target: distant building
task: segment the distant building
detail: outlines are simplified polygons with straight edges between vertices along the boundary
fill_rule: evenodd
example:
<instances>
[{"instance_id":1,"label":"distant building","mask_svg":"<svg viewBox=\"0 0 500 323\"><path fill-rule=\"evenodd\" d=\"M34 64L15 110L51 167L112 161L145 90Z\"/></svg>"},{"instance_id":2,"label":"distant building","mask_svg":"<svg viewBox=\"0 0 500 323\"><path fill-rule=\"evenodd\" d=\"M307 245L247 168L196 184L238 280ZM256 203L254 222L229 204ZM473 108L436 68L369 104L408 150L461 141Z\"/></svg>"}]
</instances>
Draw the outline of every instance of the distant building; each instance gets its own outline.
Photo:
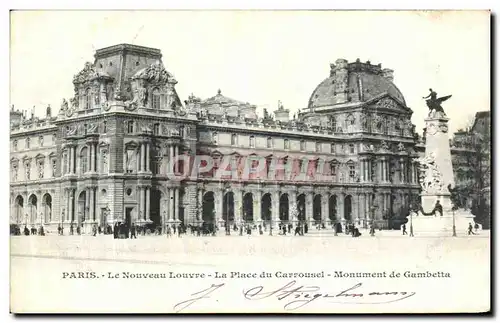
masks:
<instances>
[{"instance_id":1,"label":"distant building","mask_svg":"<svg viewBox=\"0 0 500 323\"><path fill-rule=\"evenodd\" d=\"M93 63L88 63L73 79L75 94L69 101L64 100L56 117L48 106L45 118L26 117L21 111L11 110L11 223L55 227L72 223L88 230L95 224L102 225L122 222L157 227L180 222L187 224L309 221L313 223L353 222L366 227L372 220L382 228L403 221L409 206L419 195L414 128L411 122L412 111L393 82L393 71L367 62L339 60L330 66L330 75L314 89L307 107L294 116L280 103L274 113L265 111L264 117L257 115L255 105L225 97L220 89L214 97L202 100L191 94L183 103L175 91L176 79L164 68L159 49L123 44L97 50ZM194 157L174 164L173 157L208 155L214 160L214 167L204 172L193 173ZM179 175L188 172L188 176L172 178L170 170ZM248 177L241 177L246 168L250 170ZM218 177L221 170L229 172Z\"/></svg>"}]
</instances>

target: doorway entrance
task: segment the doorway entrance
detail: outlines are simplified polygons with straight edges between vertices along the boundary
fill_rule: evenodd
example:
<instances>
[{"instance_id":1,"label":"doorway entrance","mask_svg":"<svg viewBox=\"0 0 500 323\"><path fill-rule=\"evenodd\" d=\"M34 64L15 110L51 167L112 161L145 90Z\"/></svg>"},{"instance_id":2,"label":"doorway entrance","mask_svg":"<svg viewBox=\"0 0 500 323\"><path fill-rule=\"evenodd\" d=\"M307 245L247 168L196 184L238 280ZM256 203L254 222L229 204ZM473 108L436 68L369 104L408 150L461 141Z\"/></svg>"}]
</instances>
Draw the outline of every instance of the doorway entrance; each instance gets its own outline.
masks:
<instances>
[{"instance_id":1,"label":"doorway entrance","mask_svg":"<svg viewBox=\"0 0 500 323\"><path fill-rule=\"evenodd\" d=\"M127 207L125 211L125 225L128 227L130 227L132 222L131 219L131 215L133 208L131 207Z\"/></svg>"}]
</instances>

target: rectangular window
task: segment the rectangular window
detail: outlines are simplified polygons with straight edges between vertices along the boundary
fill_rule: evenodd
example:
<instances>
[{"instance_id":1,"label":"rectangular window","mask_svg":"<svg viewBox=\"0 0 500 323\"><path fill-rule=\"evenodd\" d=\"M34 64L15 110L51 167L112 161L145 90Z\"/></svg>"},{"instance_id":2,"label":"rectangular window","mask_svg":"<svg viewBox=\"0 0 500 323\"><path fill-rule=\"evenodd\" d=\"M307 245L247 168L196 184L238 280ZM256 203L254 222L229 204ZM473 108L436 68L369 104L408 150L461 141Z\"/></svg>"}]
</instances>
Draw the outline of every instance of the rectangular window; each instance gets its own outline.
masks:
<instances>
[{"instance_id":1,"label":"rectangular window","mask_svg":"<svg viewBox=\"0 0 500 323\"><path fill-rule=\"evenodd\" d=\"M237 145L237 136L236 134L232 134L231 137L231 145L233 146Z\"/></svg>"},{"instance_id":2,"label":"rectangular window","mask_svg":"<svg viewBox=\"0 0 500 323\"><path fill-rule=\"evenodd\" d=\"M153 134L155 135L159 135L160 129L160 125L161 124L157 123L155 125L154 123L153 130Z\"/></svg>"},{"instance_id":3,"label":"rectangular window","mask_svg":"<svg viewBox=\"0 0 500 323\"><path fill-rule=\"evenodd\" d=\"M267 138L267 148L273 148L273 141L271 137Z\"/></svg>"},{"instance_id":4,"label":"rectangular window","mask_svg":"<svg viewBox=\"0 0 500 323\"><path fill-rule=\"evenodd\" d=\"M332 176L336 176L337 164L335 163L331 163L330 166L330 171Z\"/></svg>"},{"instance_id":5,"label":"rectangular window","mask_svg":"<svg viewBox=\"0 0 500 323\"><path fill-rule=\"evenodd\" d=\"M356 178L355 177L355 166L353 165L349 165L349 177L352 179Z\"/></svg>"},{"instance_id":6,"label":"rectangular window","mask_svg":"<svg viewBox=\"0 0 500 323\"><path fill-rule=\"evenodd\" d=\"M284 149L287 150L290 148L289 140L287 139L285 139L284 142Z\"/></svg>"},{"instance_id":7,"label":"rectangular window","mask_svg":"<svg viewBox=\"0 0 500 323\"><path fill-rule=\"evenodd\" d=\"M133 133L134 131L134 122L132 121L128 121L127 126L127 132L129 133Z\"/></svg>"},{"instance_id":8,"label":"rectangular window","mask_svg":"<svg viewBox=\"0 0 500 323\"><path fill-rule=\"evenodd\" d=\"M332 154L336 153L336 145L332 143L330 149L331 147L331 152Z\"/></svg>"},{"instance_id":9,"label":"rectangular window","mask_svg":"<svg viewBox=\"0 0 500 323\"><path fill-rule=\"evenodd\" d=\"M250 136L249 142L250 148L255 148L255 138L254 136Z\"/></svg>"},{"instance_id":10,"label":"rectangular window","mask_svg":"<svg viewBox=\"0 0 500 323\"><path fill-rule=\"evenodd\" d=\"M321 143L316 143L316 152L321 152Z\"/></svg>"},{"instance_id":11,"label":"rectangular window","mask_svg":"<svg viewBox=\"0 0 500 323\"><path fill-rule=\"evenodd\" d=\"M105 120L103 123L103 133L107 133L107 123Z\"/></svg>"}]
</instances>

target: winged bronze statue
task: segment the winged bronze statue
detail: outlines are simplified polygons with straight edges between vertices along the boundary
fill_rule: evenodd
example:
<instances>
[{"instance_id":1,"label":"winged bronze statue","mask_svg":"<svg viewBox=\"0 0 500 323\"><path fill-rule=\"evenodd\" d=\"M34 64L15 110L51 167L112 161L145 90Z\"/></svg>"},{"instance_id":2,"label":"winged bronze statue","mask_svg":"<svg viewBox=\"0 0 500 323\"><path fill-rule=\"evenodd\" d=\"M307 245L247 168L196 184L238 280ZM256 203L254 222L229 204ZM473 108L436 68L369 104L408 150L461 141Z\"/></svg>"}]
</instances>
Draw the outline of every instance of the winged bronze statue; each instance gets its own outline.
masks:
<instances>
[{"instance_id":1,"label":"winged bronze statue","mask_svg":"<svg viewBox=\"0 0 500 323\"><path fill-rule=\"evenodd\" d=\"M445 116L446 114L441 105L441 103L449 99L452 95L445 96L443 97L437 98L437 93L431 89L429 89L430 93L427 97L423 97L423 99L427 99L426 103L429 109L429 117L434 109L435 112L442 112Z\"/></svg>"}]
</instances>

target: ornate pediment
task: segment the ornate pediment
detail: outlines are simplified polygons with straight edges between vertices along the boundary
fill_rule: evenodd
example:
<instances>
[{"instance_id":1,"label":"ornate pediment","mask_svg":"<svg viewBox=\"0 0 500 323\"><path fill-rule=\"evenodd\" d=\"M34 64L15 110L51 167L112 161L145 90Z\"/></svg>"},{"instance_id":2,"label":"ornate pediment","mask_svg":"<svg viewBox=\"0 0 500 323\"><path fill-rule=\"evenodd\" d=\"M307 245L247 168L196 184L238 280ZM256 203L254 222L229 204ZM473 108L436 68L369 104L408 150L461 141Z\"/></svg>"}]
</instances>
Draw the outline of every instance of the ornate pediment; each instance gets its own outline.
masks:
<instances>
[{"instance_id":1,"label":"ornate pediment","mask_svg":"<svg viewBox=\"0 0 500 323\"><path fill-rule=\"evenodd\" d=\"M143 79L149 82L158 83L165 83L167 82L176 84L177 82L173 76L173 75L168 72L165 68L161 62L156 62L158 63L152 64L134 75L133 79Z\"/></svg>"},{"instance_id":2,"label":"ornate pediment","mask_svg":"<svg viewBox=\"0 0 500 323\"><path fill-rule=\"evenodd\" d=\"M139 144L135 141L129 141L125 143L125 147L130 149L133 148L138 148L139 146Z\"/></svg>"},{"instance_id":3,"label":"ornate pediment","mask_svg":"<svg viewBox=\"0 0 500 323\"><path fill-rule=\"evenodd\" d=\"M112 79L107 73L101 71L101 72L96 70L95 66L91 63L90 62L86 62L83 69L73 77L73 83L82 83L96 79L101 77L105 78Z\"/></svg>"},{"instance_id":4,"label":"ornate pediment","mask_svg":"<svg viewBox=\"0 0 500 323\"><path fill-rule=\"evenodd\" d=\"M391 97L390 96L386 96L375 102L374 106L378 109L385 109L394 111L407 112L408 112L408 108L402 105Z\"/></svg>"}]
</instances>

